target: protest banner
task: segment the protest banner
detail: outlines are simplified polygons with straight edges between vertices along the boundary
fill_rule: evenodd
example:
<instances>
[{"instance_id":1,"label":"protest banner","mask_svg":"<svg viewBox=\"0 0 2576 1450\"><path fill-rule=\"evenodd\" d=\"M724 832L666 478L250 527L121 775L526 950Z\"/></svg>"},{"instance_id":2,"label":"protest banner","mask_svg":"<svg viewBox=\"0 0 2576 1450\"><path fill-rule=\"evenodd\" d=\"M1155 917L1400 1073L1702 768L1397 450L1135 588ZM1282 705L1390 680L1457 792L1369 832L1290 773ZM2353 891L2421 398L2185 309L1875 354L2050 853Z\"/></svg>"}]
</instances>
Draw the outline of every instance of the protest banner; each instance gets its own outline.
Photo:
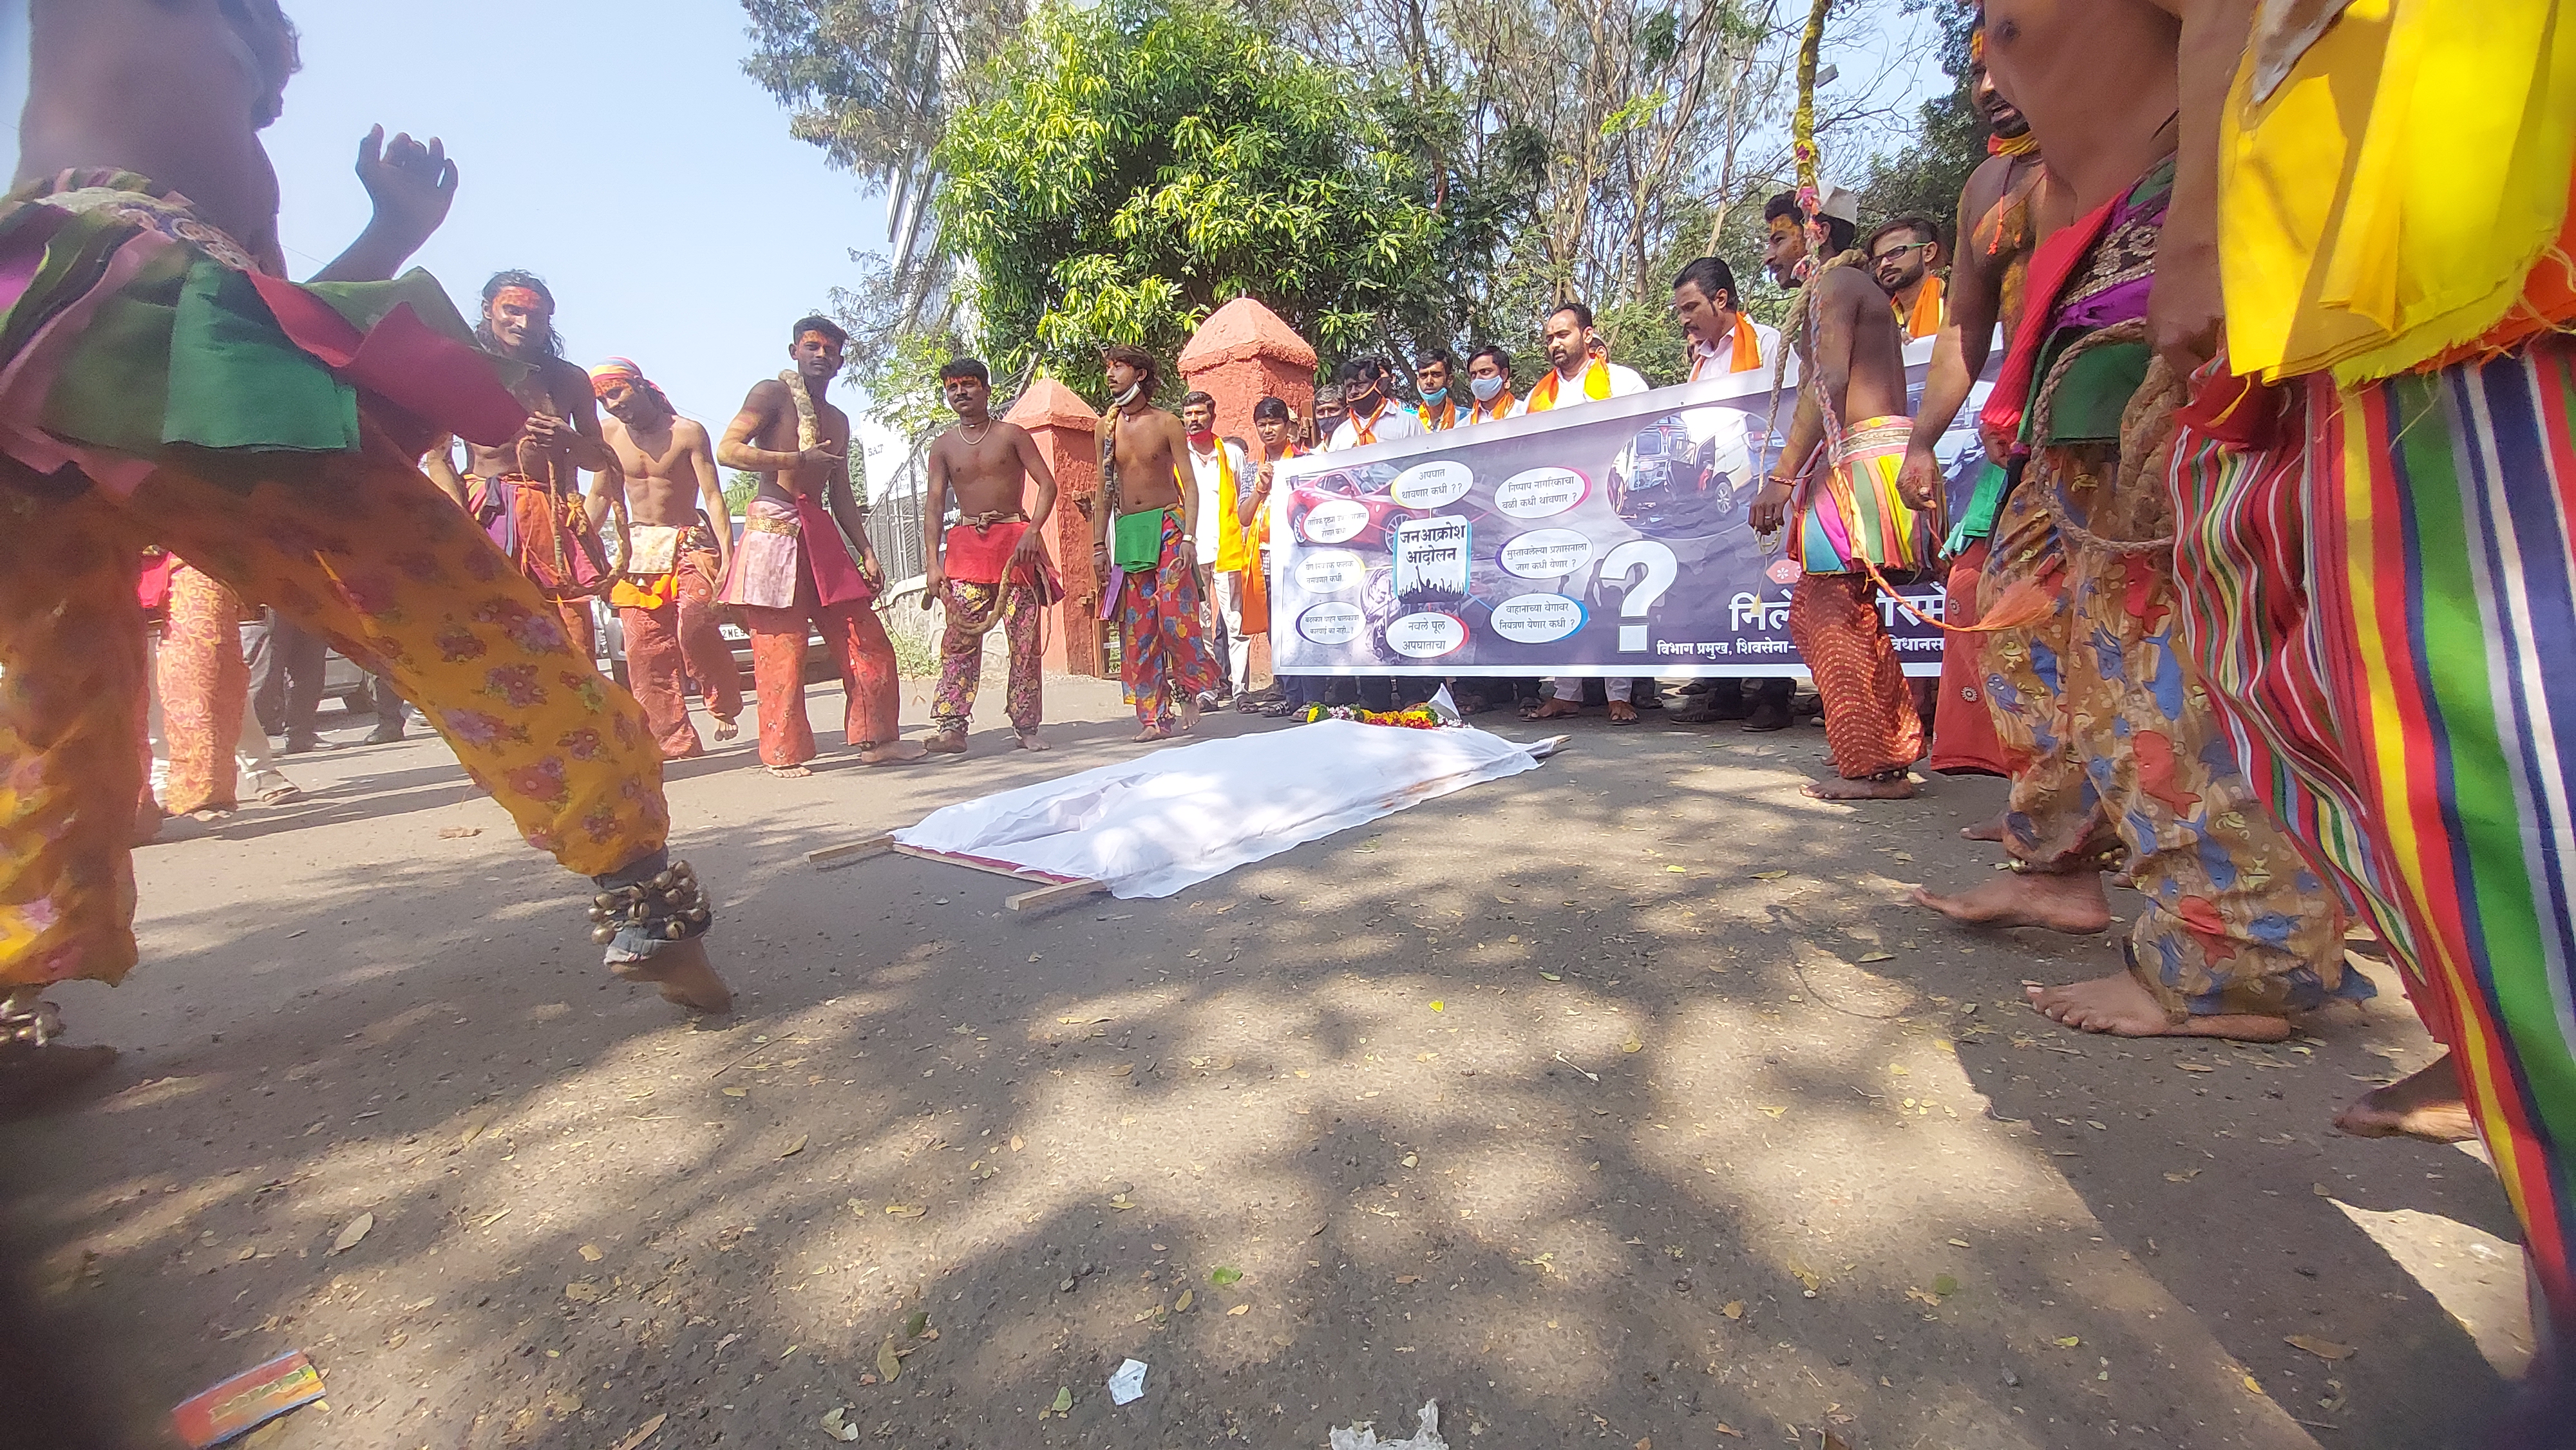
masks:
<instances>
[{"instance_id":1,"label":"protest banner","mask_svg":"<svg viewBox=\"0 0 2576 1450\"><path fill-rule=\"evenodd\" d=\"M1274 666L1283 675L1591 676L1742 677L1804 674L1785 627L1798 562L1783 555L1787 531L1763 541L1745 521L1795 404L1795 365L1775 401L1770 372L1736 374L1474 427L1282 461L1272 490L1269 558ZM1984 460L1972 427L1985 383L1938 446L1955 516ZM1943 635L1881 595L1880 609L1908 675L1938 675ZM1917 582L1895 581L1909 604L1934 620L1944 609L1940 575L1929 571ZM1907 347L1909 392L1918 400L1933 343L1925 338Z\"/></svg>"}]
</instances>

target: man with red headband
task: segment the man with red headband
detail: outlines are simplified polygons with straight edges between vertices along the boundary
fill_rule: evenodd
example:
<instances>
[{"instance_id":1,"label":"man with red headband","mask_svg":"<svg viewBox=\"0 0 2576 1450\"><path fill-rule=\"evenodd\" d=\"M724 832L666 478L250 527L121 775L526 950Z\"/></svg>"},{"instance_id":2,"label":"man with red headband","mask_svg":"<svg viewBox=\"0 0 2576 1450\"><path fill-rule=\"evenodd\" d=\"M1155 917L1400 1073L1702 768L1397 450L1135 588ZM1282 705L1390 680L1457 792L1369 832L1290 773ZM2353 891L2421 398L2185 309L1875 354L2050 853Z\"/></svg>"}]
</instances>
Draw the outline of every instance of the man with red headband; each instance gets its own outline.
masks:
<instances>
[{"instance_id":1,"label":"man with red headband","mask_svg":"<svg viewBox=\"0 0 2576 1450\"><path fill-rule=\"evenodd\" d=\"M607 600L620 610L631 687L652 723L665 760L698 756L704 749L685 707L684 672L697 678L720 744L735 738L742 699L733 659L718 629L715 589L729 562L732 532L708 432L700 422L679 416L665 396L630 359L614 358L591 369L592 388L609 417L603 437L617 461L621 496L629 514L628 548Z\"/></svg>"},{"instance_id":2,"label":"man with red headband","mask_svg":"<svg viewBox=\"0 0 2576 1450\"><path fill-rule=\"evenodd\" d=\"M818 751L804 703L804 665L809 629L821 633L838 664L845 690L844 735L865 765L886 765L922 758L924 746L900 740L898 671L891 643L873 607L885 581L865 531L865 512L848 462L852 429L847 415L827 401L827 390L842 368L848 334L828 319L810 315L791 328L791 368L754 386L716 451L720 463L761 475L719 599L742 608L752 640L762 762L775 776L802 777Z\"/></svg>"},{"instance_id":3,"label":"man with red headband","mask_svg":"<svg viewBox=\"0 0 2576 1450\"><path fill-rule=\"evenodd\" d=\"M669 859L659 760L641 711L568 644L552 607L413 465L441 429L494 445L521 432L525 417L434 278L385 279L443 220L457 177L437 146L370 135L357 165L377 212L360 244L301 287L283 278L275 176L259 140L295 67L294 31L270 0L33 0L31 85L20 132L18 188L0 209L0 445L0 487L11 525L0 533L0 776L11 784L0 840L0 1084L61 1075L39 1066L61 1024L41 992L68 977L116 982L137 962L129 836L140 791L144 653L136 575L144 543L158 543L393 680L536 846L597 883L591 930L617 974L656 981L667 998L710 1011L730 1001L700 942L711 915L690 871Z\"/></svg>"},{"instance_id":4,"label":"man with red headband","mask_svg":"<svg viewBox=\"0 0 2576 1450\"><path fill-rule=\"evenodd\" d=\"M598 639L591 601L608 588L607 554L599 534L617 490L617 460L604 443L593 389L582 368L563 359L560 338L551 325L555 302L542 280L523 270L498 272L486 283L476 337L484 347L527 368L512 390L529 415L519 435L496 447L467 442L467 471L457 477L447 446L441 445L425 460L428 473L472 514L494 541L555 605L574 647L595 656ZM580 476L584 470L594 475L585 499Z\"/></svg>"},{"instance_id":5,"label":"man with red headband","mask_svg":"<svg viewBox=\"0 0 2576 1450\"><path fill-rule=\"evenodd\" d=\"M946 608L940 675L931 706L936 733L926 747L937 753L962 753L982 672L984 640L997 622L1004 629L1009 655L1006 709L1018 748L1043 752L1042 641L1045 609L1064 594L1044 545L1044 528L1056 501L1057 485L1044 456L1025 429L990 415L990 373L980 360L960 357L940 369L945 399L960 422L932 442L927 466L924 609L939 601ZM952 496L960 516L956 525L941 529Z\"/></svg>"}]
</instances>

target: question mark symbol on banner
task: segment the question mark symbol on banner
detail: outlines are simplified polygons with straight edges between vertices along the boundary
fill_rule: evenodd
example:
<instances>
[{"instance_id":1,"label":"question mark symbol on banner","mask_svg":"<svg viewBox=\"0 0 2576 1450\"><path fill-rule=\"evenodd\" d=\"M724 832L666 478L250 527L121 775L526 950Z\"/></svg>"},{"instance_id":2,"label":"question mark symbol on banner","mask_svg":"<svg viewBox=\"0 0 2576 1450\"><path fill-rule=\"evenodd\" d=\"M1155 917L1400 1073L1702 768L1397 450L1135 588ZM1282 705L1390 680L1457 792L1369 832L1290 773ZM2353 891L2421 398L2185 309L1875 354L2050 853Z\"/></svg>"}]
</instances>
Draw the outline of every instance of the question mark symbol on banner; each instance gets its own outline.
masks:
<instances>
[{"instance_id":1,"label":"question mark symbol on banner","mask_svg":"<svg viewBox=\"0 0 2576 1450\"><path fill-rule=\"evenodd\" d=\"M1641 653L1648 650L1648 628L1644 621L1650 610L1678 578L1678 560L1669 546L1656 540L1634 539L1616 546L1602 559L1599 577L1602 581L1624 580L1633 570L1643 570L1640 582L1623 588L1619 650L1624 653Z\"/></svg>"}]
</instances>

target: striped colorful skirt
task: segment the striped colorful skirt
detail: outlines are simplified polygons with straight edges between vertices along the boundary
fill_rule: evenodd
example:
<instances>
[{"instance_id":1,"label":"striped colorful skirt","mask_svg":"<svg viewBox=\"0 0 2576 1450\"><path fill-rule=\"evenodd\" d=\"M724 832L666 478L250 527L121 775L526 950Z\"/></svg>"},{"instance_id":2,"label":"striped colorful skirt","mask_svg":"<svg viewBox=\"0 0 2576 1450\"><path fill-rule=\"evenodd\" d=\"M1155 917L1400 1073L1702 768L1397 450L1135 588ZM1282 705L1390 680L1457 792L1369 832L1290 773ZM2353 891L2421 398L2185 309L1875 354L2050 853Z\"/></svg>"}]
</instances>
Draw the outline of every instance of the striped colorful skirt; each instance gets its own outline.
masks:
<instances>
[{"instance_id":1,"label":"striped colorful skirt","mask_svg":"<svg viewBox=\"0 0 2576 1450\"><path fill-rule=\"evenodd\" d=\"M1859 421L1832 438L1830 470L1811 477L1798 513L1796 536L1804 569L1809 574L1862 573L1862 560L1890 573L1918 571L1931 563L1932 531L1928 517L1908 506L1896 484L1911 434L1911 419L1901 415Z\"/></svg>"},{"instance_id":2,"label":"striped colorful skirt","mask_svg":"<svg viewBox=\"0 0 2576 1450\"><path fill-rule=\"evenodd\" d=\"M2550 337L2497 359L2342 391L2315 377L2181 436L2172 474L2181 526L2177 550L2190 647L2252 774L2280 815L2339 869L2348 892L2373 911L2431 1031L2450 1045L2480 1130L2525 1229L2527 1249L2560 1334L2576 1334L2576 1154L2576 669L2576 557L2568 520L2576 511L2576 341Z\"/></svg>"}]
</instances>

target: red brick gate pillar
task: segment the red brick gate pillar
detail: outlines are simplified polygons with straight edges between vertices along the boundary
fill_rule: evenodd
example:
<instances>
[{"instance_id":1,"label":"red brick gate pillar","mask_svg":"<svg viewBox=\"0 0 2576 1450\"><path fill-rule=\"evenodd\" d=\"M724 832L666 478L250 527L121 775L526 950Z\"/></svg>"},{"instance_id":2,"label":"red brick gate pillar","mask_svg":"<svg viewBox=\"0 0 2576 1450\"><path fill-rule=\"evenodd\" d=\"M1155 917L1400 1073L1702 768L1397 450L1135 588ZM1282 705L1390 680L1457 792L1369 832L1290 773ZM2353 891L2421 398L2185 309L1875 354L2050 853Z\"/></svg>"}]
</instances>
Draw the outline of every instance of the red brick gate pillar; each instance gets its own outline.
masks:
<instances>
[{"instance_id":1,"label":"red brick gate pillar","mask_svg":"<svg viewBox=\"0 0 2576 1450\"><path fill-rule=\"evenodd\" d=\"M1005 419L1029 431L1059 485L1058 503L1046 531L1067 592L1047 633L1044 662L1049 671L1098 677L1106 674L1103 627L1097 616L1101 582L1094 571L1092 522L1075 500L1092 498L1099 486L1095 432L1099 418L1078 395L1054 379L1039 378L1019 397Z\"/></svg>"}]
</instances>

